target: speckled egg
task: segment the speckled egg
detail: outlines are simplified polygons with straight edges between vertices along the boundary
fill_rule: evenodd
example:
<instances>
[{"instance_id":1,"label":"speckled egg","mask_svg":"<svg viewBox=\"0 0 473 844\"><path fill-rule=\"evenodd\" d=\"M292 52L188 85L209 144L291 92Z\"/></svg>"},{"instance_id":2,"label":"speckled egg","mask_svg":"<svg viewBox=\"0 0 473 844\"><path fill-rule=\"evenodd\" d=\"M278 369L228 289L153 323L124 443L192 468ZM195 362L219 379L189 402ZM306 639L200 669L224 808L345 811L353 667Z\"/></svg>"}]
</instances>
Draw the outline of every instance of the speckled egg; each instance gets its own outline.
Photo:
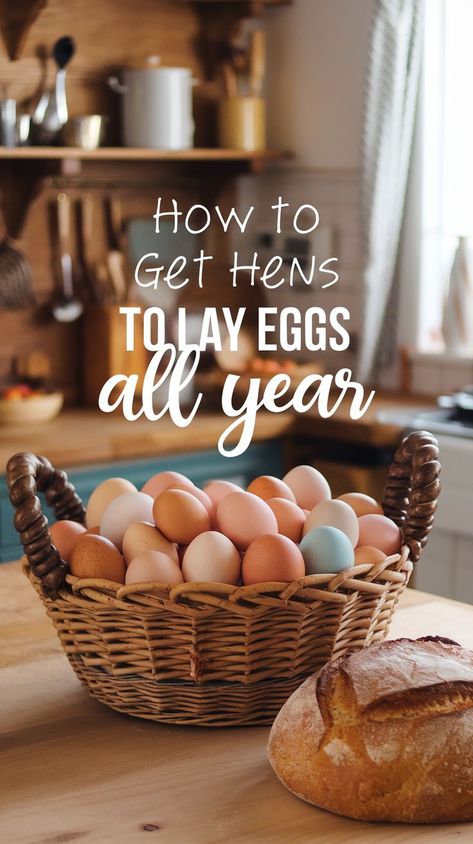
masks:
<instances>
[{"instance_id":1,"label":"speckled egg","mask_svg":"<svg viewBox=\"0 0 473 844\"><path fill-rule=\"evenodd\" d=\"M390 519L383 515L375 514L367 514L359 518L359 545L368 545L376 548L382 551L388 556L394 554L399 553L401 548L401 534L399 529L395 523Z\"/></svg>"},{"instance_id":2,"label":"speckled egg","mask_svg":"<svg viewBox=\"0 0 473 844\"><path fill-rule=\"evenodd\" d=\"M188 546L183 556L182 571L185 580L195 582L215 582L235 585L239 583L241 575L241 559L240 554L234 544L224 534L214 531L208 531L197 536Z\"/></svg>"},{"instance_id":3,"label":"speckled egg","mask_svg":"<svg viewBox=\"0 0 473 844\"><path fill-rule=\"evenodd\" d=\"M131 561L126 570L125 581L127 585L138 583L151 582L176 585L183 582L183 578L181 570L177 562L168 555L160 551L151 550L147 550L138 555Z\"/></svg>"},{"instance_id":4,"label":"speckled egg","mask_svg":"<svg viewBox=\"0 0 473 844\"><path fill-rule=\"evenodd\" d=\"M103 536L89 535L83 534L76 542L72 551L69 567L72 574L81 578L93 578L109 580L118 583L125 583L125 562L121 554L113 543Z\"/></svg>"},{"instance_id":5,"label":"speckled egg","mask_svg":"<svg viewBox=\"0 0 473 844\"><path fill-rule=\"evenodd\" d=\"M100 525L100 533L114 543L120 551L124 535L129 526L137 522L153 522L153 498L141 492L130 492L119 496L112 501L104 511Z\"/></svg>"},{"instance_id":6,"label":"speckled egg","mask_svg":"<svg viewBox=\"0 0 473 844\"><path fill-rule=\"evenodd\" d=\"M305 576L305 565L303 556L298 546L288 538L282 535L274 535L270 534L256 538L250 545L244 554L242 566L242 577L245 585L269 582L291 582Z\"/></svg>"},{"instance_id":7,"label":"speckled egg","mask_svg":"<svg viewBox=\"0 0 473 844\"><path fill-rule=\"evenodd\" d=\"M359 528L358 519L354 511L347 503L337 500L326 500L317 505L310 513L305 522L303 530L304 536L314 528L325 525L332 526L337 528L347 535L354 547L358 544L359 532Z\"/></svg>"},{"instance_id":8,"label":"speckled egg","mask_svg":"<svg viewBox=\"0 0 473 844\"><path fill-rule=\"evenodd\" d=\"M312 529L309 533L305 535L300 544L300 548L304 558L307 574L334 574L354 565L354 549L352 543L345 534L337 528L332 526L320 526Z\"/></svg>"},{"instance_id":9,"label":"speckled egg","mask_svg":"<svg viewBox=\"0 0 473 844\"><path fill-rule=\"evenodd\" d=\"M247 549L253 540L265 534L278 534L278 527L276 518L273 512L266 502L249 492L240 491L228 494L219 504L217 510L217 521L219 530L229 538L241 550Z\"/></svg>"},{"instance_id":10,"label":"speckled egg","mask_svg":"<svg viewBox=\"0 0 473 844\"><path fill-rule=\"evenodd\" d=\"M290 470L282 480L291 488L297 503L302 509L312 510L320 502L331 498L331 492L329 484L323 475L316 469L309 465L300 465Z\"/></svg>"}]
</instances>

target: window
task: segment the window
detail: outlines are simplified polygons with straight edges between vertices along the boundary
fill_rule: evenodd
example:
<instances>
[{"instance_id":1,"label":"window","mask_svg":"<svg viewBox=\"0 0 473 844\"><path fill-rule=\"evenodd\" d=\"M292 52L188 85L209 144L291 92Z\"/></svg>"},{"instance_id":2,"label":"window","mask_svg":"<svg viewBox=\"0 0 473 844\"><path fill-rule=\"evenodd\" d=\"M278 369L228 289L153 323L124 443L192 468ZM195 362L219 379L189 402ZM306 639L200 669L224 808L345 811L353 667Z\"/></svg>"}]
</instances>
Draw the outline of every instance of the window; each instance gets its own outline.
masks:
<instances>
[{"instance_id":1,"label":"window","mask_svg":"<svg viewBox=\"0 0 473 844\"><path fill-rule=\"evenodd\" d=\"M423 351L442 351L443 345L441 332L443 305L449 273L459 235L473 236L473 0L425 0L426 18L421 127L422 161L422 199L421 278L419 320L419 345Z\"/></svg>"}]
</instances>

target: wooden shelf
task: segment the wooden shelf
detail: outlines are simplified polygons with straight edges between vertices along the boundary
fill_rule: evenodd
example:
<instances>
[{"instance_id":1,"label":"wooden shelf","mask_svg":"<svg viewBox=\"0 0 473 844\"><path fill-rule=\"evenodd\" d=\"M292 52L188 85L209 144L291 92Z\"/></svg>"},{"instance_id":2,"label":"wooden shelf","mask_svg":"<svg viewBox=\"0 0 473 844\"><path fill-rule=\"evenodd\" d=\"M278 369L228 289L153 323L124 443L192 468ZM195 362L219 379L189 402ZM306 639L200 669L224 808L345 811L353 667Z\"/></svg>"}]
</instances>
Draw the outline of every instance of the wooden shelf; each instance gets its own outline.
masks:
<instances>
[{"instance_id":1,"label":"wooden shelf","mask_svg":"<svg viewBox=\"0 0 473 844\"><path fill-rule=\"evenodd\" d=\"M0 160L82 160L105 161L182 161L199 162L226 161L230 162L275 161L289 158L290 154L282 151L269 149L253 152L235 149L209 148L194 148L187 150L174 151L143 148L119 147L104 147L93 150L85 150L77 147L43 147L26 146L12 148L0 147Z\"/></svg>"}]
</instances>

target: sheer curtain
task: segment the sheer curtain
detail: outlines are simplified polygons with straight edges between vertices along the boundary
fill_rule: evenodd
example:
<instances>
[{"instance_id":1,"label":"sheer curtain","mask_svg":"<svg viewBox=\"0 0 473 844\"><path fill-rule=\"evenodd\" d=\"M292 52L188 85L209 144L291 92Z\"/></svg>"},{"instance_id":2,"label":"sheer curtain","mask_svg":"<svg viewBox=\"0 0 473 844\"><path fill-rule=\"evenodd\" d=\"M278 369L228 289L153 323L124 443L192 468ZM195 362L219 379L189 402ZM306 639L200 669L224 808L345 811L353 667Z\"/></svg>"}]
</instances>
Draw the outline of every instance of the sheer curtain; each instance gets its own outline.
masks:
<instances>
[{"instance_id":1,"label":"sheer curtain","mask_svg":"<svg viewBox=\"0 0 473 844\"><path fill-rule=\"evenodd\" d=\"M365 264L363 277L364 287L364 313L358 365L358 377L363 381L369 380L375 371L380 347L384 338L394 337L397 295L393 285L401 231L420 77L423 33L423 17L424 5L422 0L375 0L366 80L362 146L362 204Z\"/></svg>"}]
</instances>

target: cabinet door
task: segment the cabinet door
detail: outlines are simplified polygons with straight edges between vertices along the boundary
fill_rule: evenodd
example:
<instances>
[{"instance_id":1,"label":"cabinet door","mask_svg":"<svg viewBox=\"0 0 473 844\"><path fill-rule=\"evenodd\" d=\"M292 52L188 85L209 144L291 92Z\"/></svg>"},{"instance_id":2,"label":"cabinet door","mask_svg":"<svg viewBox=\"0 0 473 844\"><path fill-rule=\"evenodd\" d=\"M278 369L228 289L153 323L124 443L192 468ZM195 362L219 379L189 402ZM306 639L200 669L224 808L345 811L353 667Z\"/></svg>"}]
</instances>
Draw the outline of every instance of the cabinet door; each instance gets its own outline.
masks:
<instances>
[{"instance_id":1,"label":"cabinet door","mask_svg":"<svg viewBox=\"0 0 473 844\"><path fill-rule=\"evenodd\" d=\"M100 482L112 477L126 477L140 489L150 476L166 469L172 469L187 475L197 486L202 486L211 479L218 478L232 481L244 487L255 477L261 474L281 475L283 471L283 453L281 440L255 443L242 455L236 458L226 458L213 450L170 455L162 457L66 468L67 473L81 499L86 503L91 493ZM21 547L13 523L13 511L9 501L4 477L0 487L0 562L16 559L21 555ZM49 508L45 507L44 512L52 522L53 516Z\"/></svg>"}]
</instances>

